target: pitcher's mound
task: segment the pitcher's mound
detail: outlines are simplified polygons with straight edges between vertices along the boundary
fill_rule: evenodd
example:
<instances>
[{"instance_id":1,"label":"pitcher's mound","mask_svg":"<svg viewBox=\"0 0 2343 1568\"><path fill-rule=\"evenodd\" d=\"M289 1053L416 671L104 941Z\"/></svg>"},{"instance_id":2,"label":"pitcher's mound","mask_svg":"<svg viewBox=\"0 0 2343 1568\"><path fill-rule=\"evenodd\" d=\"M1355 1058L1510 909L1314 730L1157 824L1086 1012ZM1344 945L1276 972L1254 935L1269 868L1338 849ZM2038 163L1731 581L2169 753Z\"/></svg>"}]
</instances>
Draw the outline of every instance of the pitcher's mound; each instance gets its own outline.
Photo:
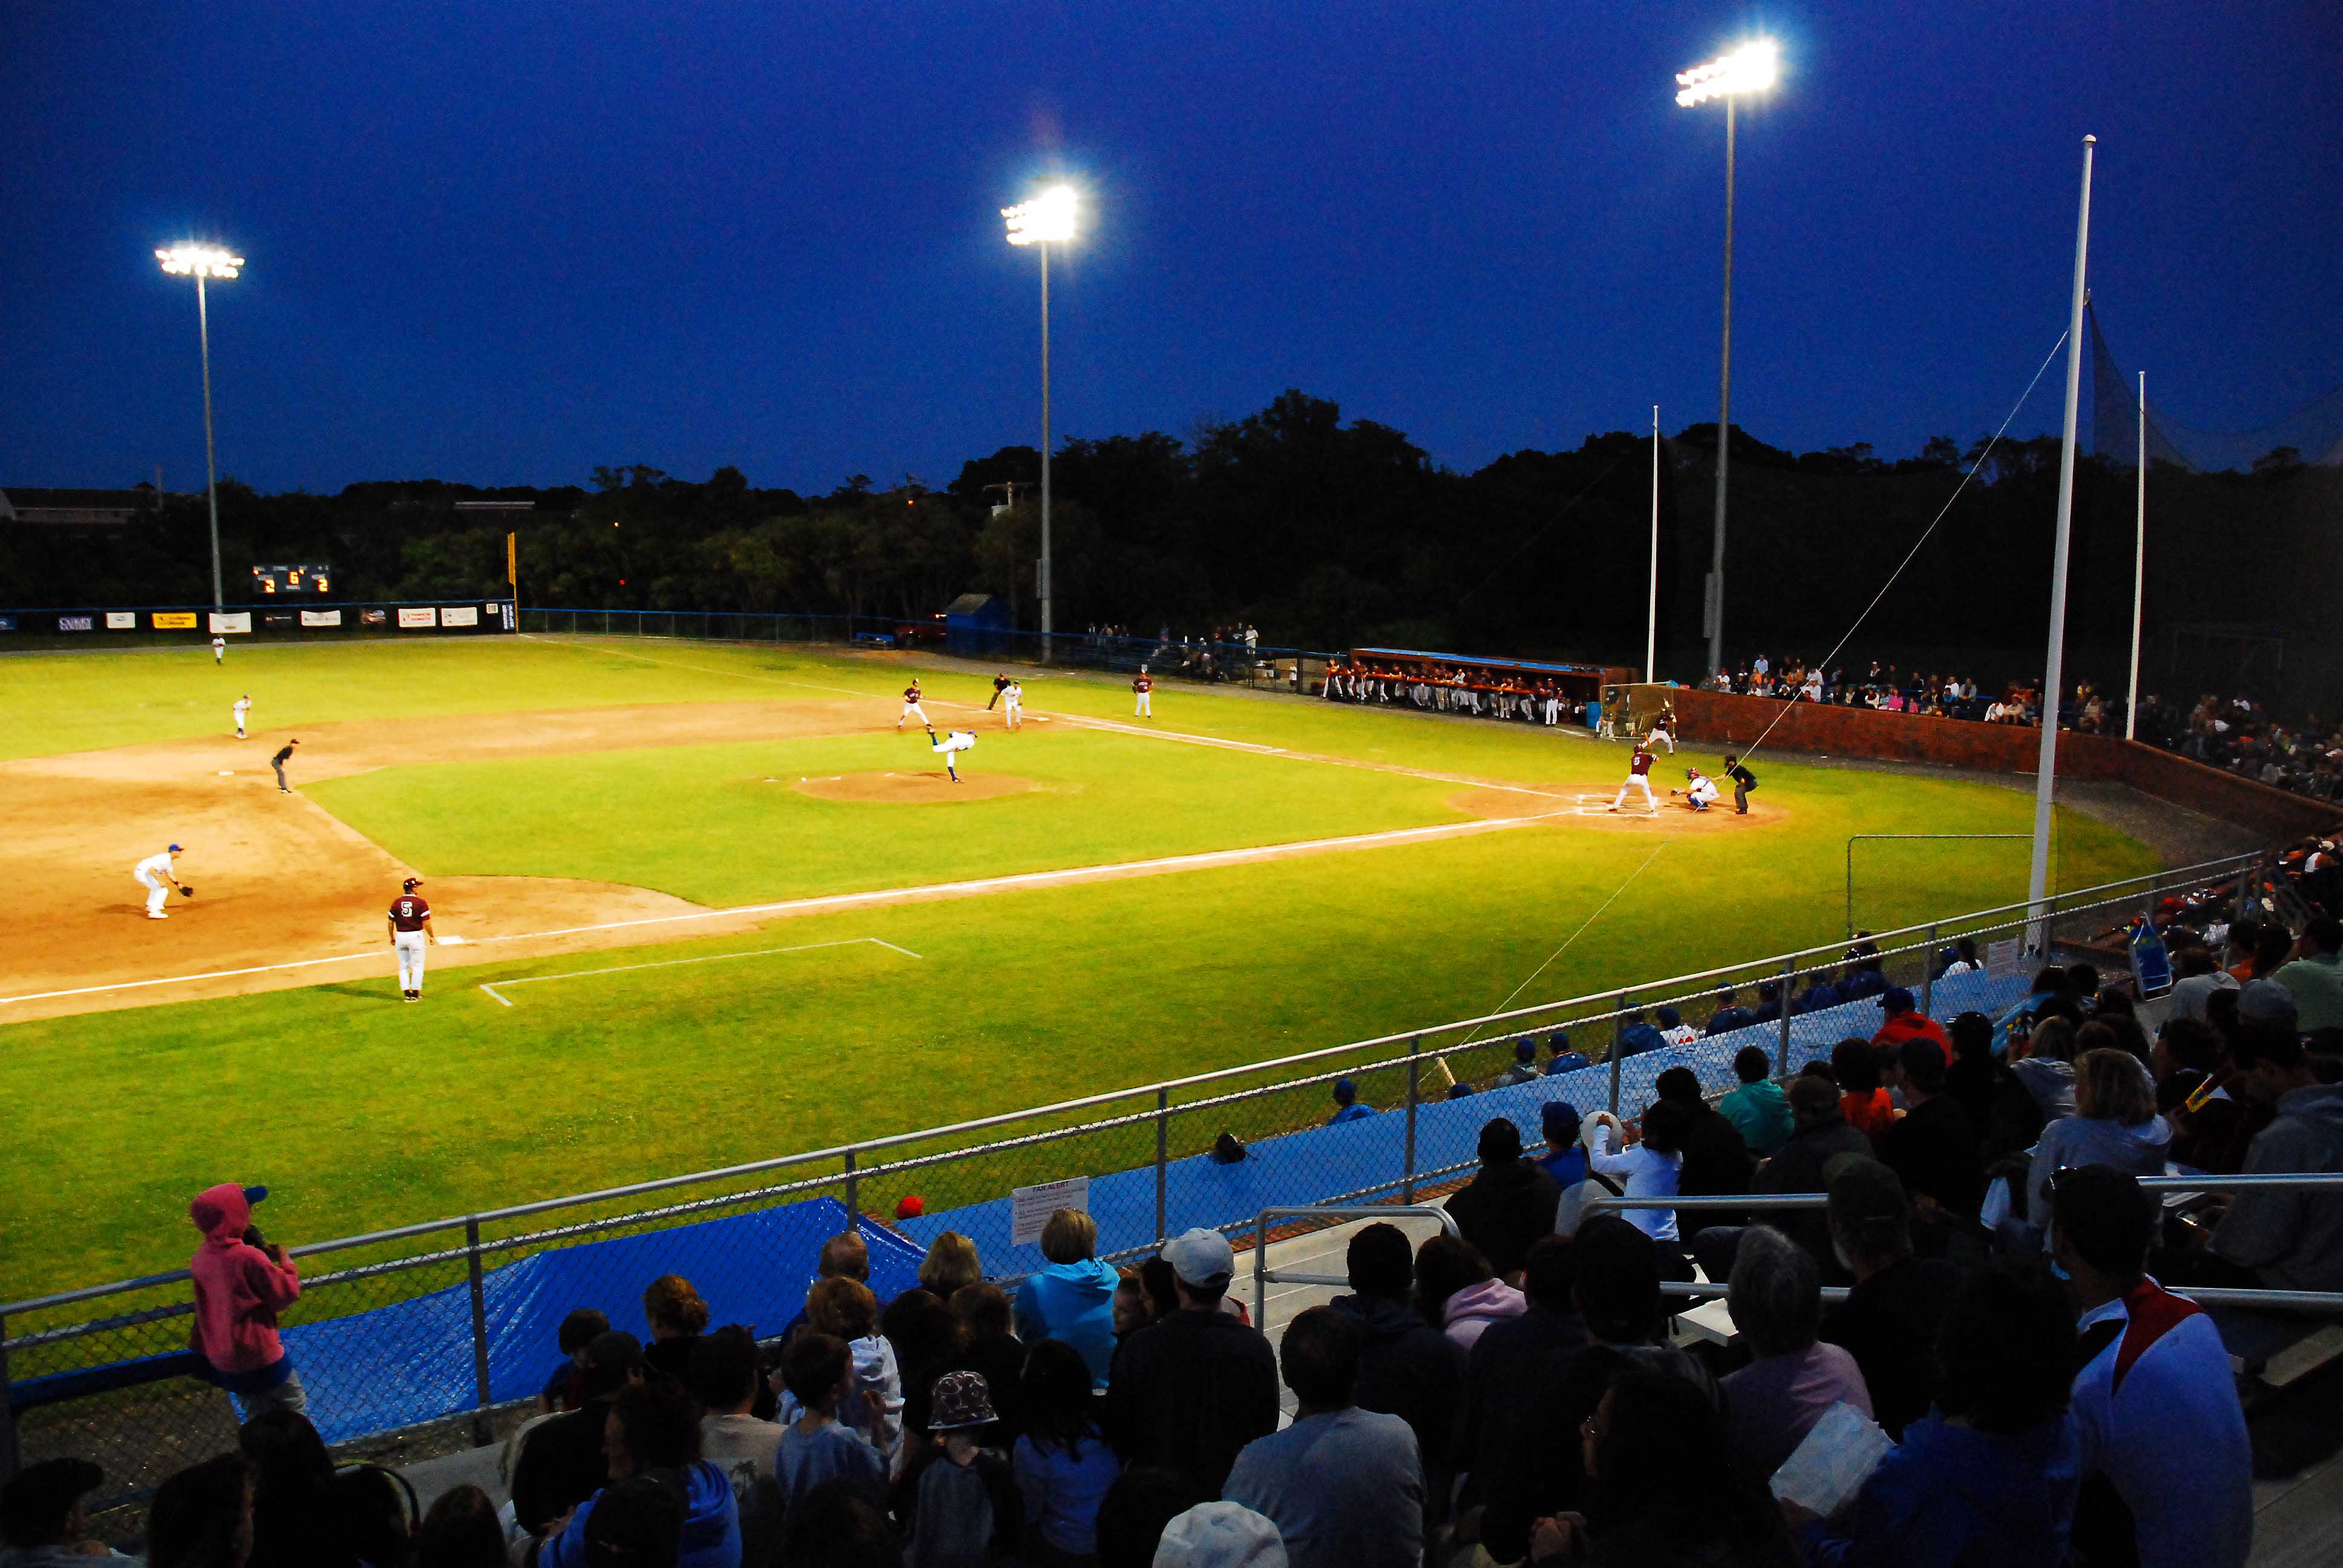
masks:
<instances>
[{"instance_id":1,"label":"pitcher's mound","mask_svg":"<svg viewBox=\"0 0 2343 1568\"><path fill-rule=\"evenodd\" d=\"M972 771L955 784L944 770L929 771L880 771L800 779L794 787L800 792L821 799L859 802L898 803L925 803L990 799L1031 790L1035 787L1030 780L1014 776Z\"/></svg>"}]
</instances>

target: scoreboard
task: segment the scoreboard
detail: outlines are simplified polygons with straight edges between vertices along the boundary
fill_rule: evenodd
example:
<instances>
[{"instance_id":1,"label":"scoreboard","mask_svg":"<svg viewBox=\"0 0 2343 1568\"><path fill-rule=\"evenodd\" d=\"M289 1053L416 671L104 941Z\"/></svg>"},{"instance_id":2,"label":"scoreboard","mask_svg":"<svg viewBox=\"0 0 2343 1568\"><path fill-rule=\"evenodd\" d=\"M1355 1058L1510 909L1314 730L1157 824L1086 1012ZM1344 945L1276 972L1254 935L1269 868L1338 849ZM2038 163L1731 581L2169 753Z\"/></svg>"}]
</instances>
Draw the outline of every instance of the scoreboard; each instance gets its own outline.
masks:
<instances>
[{"instance_id":1,"label":"scoreboard","mask_svg":"<svg viewBox=\"0 0 2343 1568\"><path fill-rule=\"evenodd\" d=\"M332 569L325 564L311 565L256 565L252 568L254 594L259 597L294 597L327 594L330 590Z\"/></svg>"}]
</instances>

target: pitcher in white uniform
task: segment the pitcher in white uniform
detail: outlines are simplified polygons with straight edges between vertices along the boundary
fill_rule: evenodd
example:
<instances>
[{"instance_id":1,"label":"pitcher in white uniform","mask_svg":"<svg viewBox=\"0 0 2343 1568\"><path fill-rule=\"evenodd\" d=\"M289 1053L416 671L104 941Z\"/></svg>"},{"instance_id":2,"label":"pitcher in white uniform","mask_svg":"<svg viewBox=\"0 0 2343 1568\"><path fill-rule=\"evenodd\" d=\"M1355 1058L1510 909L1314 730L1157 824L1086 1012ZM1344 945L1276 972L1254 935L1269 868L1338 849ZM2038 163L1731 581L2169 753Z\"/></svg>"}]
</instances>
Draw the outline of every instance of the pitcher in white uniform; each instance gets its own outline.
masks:
<instances>
[{"instance_id":1,"label":"pitcher in white uniform","mask_svg":"<svg viewBox=\"0 0 2343 1568\"><path fill-rule=\"evenodd\" d=\"M175 843L168 846L166 850L142 860L134 867L134 877L147 891L146 913L149 919L161 920L169 918L164 909L169 889L181 886L175 871L174 858L182 851L182 847Z\"/></svg>"},{"instance_id":2,"label":"pitcher in white uniform","mask_svg":"<svg viewBox=\"0 0 2343 1568\"><path fill-rule=\"evenodd\" d=\"M965 730L952 730L940 739L930 727L927 731L933 752L943 757L947 766L948 773L955 783L959 782L955 763L955 753L972 749L977 739L973 732Z\"/></svg>"}]
</instances>

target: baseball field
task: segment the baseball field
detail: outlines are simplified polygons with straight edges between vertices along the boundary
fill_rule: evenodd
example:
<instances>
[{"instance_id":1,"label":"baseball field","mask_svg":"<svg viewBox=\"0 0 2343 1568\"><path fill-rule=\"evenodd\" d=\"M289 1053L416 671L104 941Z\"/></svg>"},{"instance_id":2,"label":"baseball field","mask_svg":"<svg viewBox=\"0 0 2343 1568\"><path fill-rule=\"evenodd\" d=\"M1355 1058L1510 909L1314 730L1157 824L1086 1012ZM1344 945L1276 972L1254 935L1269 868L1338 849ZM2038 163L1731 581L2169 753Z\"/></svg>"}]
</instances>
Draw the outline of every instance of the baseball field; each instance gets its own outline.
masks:
<instances>
[{"instance_id":1,"label":"baseball field","mask_svg":"<svg viewBox=\"0 0 2343 1568\"><path fill-rule=\"evenodd\" d=\"M1215 689L1160 685L1145 720L1119 679L1027 669L1023 729L986 709L990 671L910 657L659 640L512 638L236 647L219 668L201 648L8 658L14 727L0 735L0 862L10 915L0 1002L0 1171L12 1215L0 1238L0 1300L180 1264L187 1195L220 1179L270 1184L269 1234L298 1241L818 1147L1359 1038L1697 969L1840 937L1850 834L2025 832L2031 797L1990 781L1893 774L1763 757L1753 814L1606 812L1628 752L1584 735ZM1956 845L1912 854L1869 924L1981 907L2023 894L2023 856ZM407 875L422 877L440 936L421 1005L400 1002L383 914ZM2153 869L2145 847L2089 818L2061 811L2056 872L2067 888ZM896 729L902 686L920 674L936 727L976 732L954 786L916 725ZM168 921L146 920L131 866L173 842L184 845ZM249 692L253 739L234 739L229 704ZM295 737L287 795L266 759Z\"/></svg>"}]
</instances>

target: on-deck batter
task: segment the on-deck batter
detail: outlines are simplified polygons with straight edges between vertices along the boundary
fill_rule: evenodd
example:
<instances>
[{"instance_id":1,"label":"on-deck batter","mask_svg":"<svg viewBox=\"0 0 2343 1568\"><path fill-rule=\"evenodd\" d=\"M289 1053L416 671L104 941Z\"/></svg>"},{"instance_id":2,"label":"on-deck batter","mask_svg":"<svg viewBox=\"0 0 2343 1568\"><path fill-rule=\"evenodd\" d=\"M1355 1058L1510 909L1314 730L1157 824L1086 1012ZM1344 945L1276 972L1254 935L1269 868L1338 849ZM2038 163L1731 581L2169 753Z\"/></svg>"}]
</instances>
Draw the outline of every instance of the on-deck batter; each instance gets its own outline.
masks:
<instances>
[{"instance_id":1,"label":"on-deck batter","mask_svg":"<svg viewBox=\"0 0 2343 1568\"><path fill-rule=\"evenodd\" d=\"M920 683L915 678L903 691L903 707L897 722L899 732L905 719L916 717L924 728L932 728L922 706Z\"/></svg>"},{"instance_id":2,"label":"on-deck batter","mask_svg":"<svg viewBox=\"0 0 2343 1568\"><path fill-rule=\"evenodd\" d=\"M392 901L387 911L388 929L397 961L400 988L404 1001L419 1001L426 965L426 947L437 941L427 901L417 893L421 879L409 877L402 881L402 894Z\"/></svg>"},{"instance_id":3,"label":"on-deck batter","mask_svg":"<svg viewBox=\"0 0 2343 1568\"><path fill-rule=\"evenodd\" d=\"M164 851L142 860L134 867L134 876L138 882L148 890L146 912L148 918L157 920L168 919L163 906L167 901L167 889L181 886L175 871L174 858L182 851L182 846L173 843Z\"/></svg>"}]
</instances>

